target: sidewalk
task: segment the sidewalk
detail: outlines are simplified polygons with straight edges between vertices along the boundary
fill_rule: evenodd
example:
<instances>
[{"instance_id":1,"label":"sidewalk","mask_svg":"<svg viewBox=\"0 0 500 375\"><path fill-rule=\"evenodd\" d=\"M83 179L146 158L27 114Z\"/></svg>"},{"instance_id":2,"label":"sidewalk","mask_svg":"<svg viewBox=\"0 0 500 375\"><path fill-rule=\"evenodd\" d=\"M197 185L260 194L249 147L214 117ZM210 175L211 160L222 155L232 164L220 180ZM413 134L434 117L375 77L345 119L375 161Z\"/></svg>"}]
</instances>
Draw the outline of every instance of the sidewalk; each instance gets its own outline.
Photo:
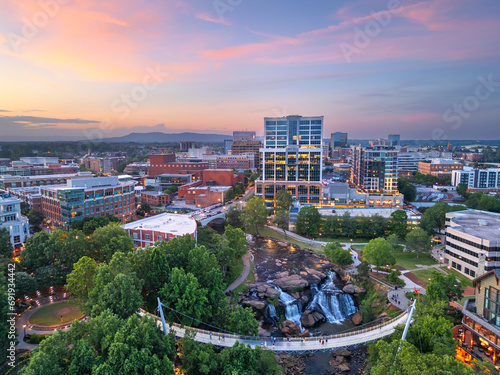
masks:
<instances>
[{"instance_id":1,"label":"sidewalk","mask_svg":"<svg viewBox=\"0 0 500 375\"><path fill-rule=\"evenodd\" d=\"M244 266L244 267L241 274L240 275L233 283L229 285L225 291L225 293L227 293L235 289L245 281L249 274L250 270L250 262L248 258L251 254L247 254L241 258L243 262Z\"/></svg>"}]
</instances>

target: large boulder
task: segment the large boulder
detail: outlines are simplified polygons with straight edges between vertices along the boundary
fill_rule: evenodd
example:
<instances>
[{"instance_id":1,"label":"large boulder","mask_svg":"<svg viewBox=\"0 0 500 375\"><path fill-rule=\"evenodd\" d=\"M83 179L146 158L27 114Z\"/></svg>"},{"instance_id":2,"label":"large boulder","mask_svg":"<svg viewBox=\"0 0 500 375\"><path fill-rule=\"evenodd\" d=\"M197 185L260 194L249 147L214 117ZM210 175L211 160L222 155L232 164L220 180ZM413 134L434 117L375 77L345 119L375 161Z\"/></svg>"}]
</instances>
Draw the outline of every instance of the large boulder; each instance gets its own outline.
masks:
<instances>
[{"instance_id":1,"label":"large boulder","mask_svg":"<svg viewBox=\"0 0 500 375\"><path fill-rule=\"evenodd\" d=\"M356 325L360 325L362 322L362 316L360 312L361 311L357 311L351 318L352 323Z\"/></svg>"},{"instance_id":2,"label":"large boulder","mask_svg":"<svg viewBox=\"0 0 500 375\"><path fill-rule=\"evenodd\" d=\"M258 282L260 283L256 283L249 285L249 289L251 293L257 293L258 297L261 298L272 298L270 299L278 298L280 295L280 291L279 291L272 286L266 283Z\"/></svg>"},{"instance_id":3,"label":"large boulder","mask_svg":"<svg viewBox=\"0 0 500 375\"><path fill-rule=\"evenodd\" d=\"M273 284L274 284L279 287L286 292L302 288L309 286L309 283L299 275L291 275L286 277L285 277L274 280Z\"/></svg>"},{"instance_id":4,"label":"large boulder","mask_svg":"<svg viewBox=\"0 0 500 375\"><path fill-rule=\"evenodd\" d=\"M348 285L345 285L343 289L342 289L344 293L352 294L364 292L365 290L355 285L351 284L346 284Z\"/></svg>"},{"instance_id":5,"label":"large boulder","mask_svg":"<svg viewBox=\"0 0 500 375\"><path fill-rule=\"evenodd\" d=\"M307 273L306 279L311 283L318 284L324 279L328 276L324 273L320 271L314 269L308 268L304 269Z\"/></svg>"},{"instance_id":6,"label":"large boulder","mask_svg":"<svg viewBox=\"0 0 500 375\"><path fill-rule=\"evenodd\" d=\"M296 336L300 334L301 332L300 327L297 323L287 320L285 320L282 324L281 328L280 329L283 334L288 337L289 336Z\"/></svg>"},{"instance_id":7,"label":"large boulder","mask_svg":"<svg viewBox=\"0 0 500 375\"><path fill-rule=\"evenodd\" d=\"M251 307L257 310L264 310L266 306L266 303L262 301L256 300L246 299L242 301L242 305L246 307Z\"/></svg>"},{"instance_id":8,"label":"large boulder","mask_svg":"<svg viewBox=\"0 0 500 375\"><path fill-rule=\"evenodd\" d=\"M325 320L325 316L322 314L314 310L307 310L302 314L301 319L301 323L303 327L312 327L318 323L326 321Z\"/></svg>"},{"instance_id":9,"label":"large boulder","mask_svg":"<svg viewBox=\"0 0 500 375\"><path fill-rule=\"evenodd\" d=\"M264 293L265 297L268 298L274 299L275 298L279 298L281 292L269 285L267 285L267 288L265 292Z\"/></svg>"}]
</instances>

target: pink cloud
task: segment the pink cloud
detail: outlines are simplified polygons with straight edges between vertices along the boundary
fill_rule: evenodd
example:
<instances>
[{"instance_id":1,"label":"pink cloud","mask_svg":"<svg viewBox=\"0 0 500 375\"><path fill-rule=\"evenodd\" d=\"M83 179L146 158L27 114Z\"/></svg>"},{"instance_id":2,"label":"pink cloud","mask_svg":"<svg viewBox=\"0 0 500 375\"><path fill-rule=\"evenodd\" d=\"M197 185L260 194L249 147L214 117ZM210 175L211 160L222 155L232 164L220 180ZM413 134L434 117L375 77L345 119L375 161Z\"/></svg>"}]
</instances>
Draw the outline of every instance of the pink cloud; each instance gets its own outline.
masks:
<instances>
[{"instance_id":1,"label":"pink cloud","mask_svg":"<svg viewBox=\"0 0 500 375\"><path fill-rule=\"evenodd\" d=\"M232 23L227 20L222 19L213 17L207 13L200 13L195 15L195 18L202 20L219 24L227 26L230 26L231 24Z\"/></svg>"}]
</instances>

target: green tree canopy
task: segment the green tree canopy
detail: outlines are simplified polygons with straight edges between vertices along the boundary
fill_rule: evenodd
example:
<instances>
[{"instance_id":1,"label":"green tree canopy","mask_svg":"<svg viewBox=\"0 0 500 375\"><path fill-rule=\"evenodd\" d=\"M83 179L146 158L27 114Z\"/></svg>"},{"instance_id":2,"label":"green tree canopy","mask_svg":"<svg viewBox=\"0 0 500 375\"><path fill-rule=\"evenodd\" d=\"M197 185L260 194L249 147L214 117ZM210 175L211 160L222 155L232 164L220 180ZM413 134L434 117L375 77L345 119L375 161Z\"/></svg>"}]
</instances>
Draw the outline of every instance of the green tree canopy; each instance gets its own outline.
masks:
<instances>
[{"instance_id":1,"label":"green tree canopy","mask_svg":"<svg viewBox=\"0 0 500 375\"><path fill-rule=\"evenodd\" d=\"M255 234L259 235L259 229L263 228L267 222L268 210L264 201L262 197L254 195L247 200L246 206L243 210L244 214L245 214L244 218L247 229Z\"/></svg>"},{"instance_id":2,"label":"green tree canopy","mask_svg":"<svg viewBox=\"0 0 500 375\"><path fill-rule=\"evenodd\" d=\"M316 207L311 206L307 206L300 209L295 224L296 232L301 235L308 235L313 237L317 237L320 231L322 220L321 215Z\"/></svg>"},{"instance_id":3,"label":"green tree canopy","mask_svg":"<svg viewBox=\"0 0 500 375\"><path fill-rule=\"evenodd\" d=\"M398 211L394 211L391 215L391 232L398 235L401 239L405 239L408 229L408 218L406 212L403 210L396 210Z\"/></svg>"},{"instance_id":4,"label":"green tree canopy","mask_svg":"<svg viewBox=\"0 0 500 375\"><path fill-rule=\"evenodd\" d=\"M287 237L286 231L289 229L289 212L290 211L281 209L277 211L276 210L273 220L273 224L275 224L278 228L282 229L286 239Z\"/></svg>"},{"instance_id":5,"label":"green tree canopy","mask_svg":"<svg viewBox=\"0 0 500 375\"><path fill-rule=\"evenodd\" d=\"M286 189L282 189L278 191L278 192L275 196L275 206L276 210L283 210L288 211L292 205L294 201L294 199L291 193L289 193Z\"/></svg>"},{"instance_id":6,"label":"green tree canopy","mask_svg":"<svg viewBox=\"0 0 500 375\"><path fill-rule=\"evenodd\" d=\"M0 254L9 258L11 257L14 249L10 240L10 232L5 228L0 228Z\"/></svg>"},{"instance_id":7,"label":"green tree canopy","mask_svg":"<svg viewBox=\"0 0 500 375\"><path fill-rule=\"evenodd\" d=\"M330 258L332 263L340 265L348 265L353 263L351 252L342 248L338 242L331 242L326 245L324 249L325 255Z\"/></svg>"},{"instance_id":8,"label":"green tree canopy","mask_svg":"<svg viewBox=\"0 0 500 375\"><path fill-rule=\"evenodd\" d=\"M233 205L229 207L229 208L225 214L226 222L232 226L236 228L239 228L244 229L244 225L245 225L243 212L240 205L236 204L238 205Z\"/></svg>"},{"instance_id":9,"label":"green tree canopy","mask_svg":"<svg viewBox=\"0 0 500 375\"><path fill-rule=\"evenodd\" d=\"M408 250L417 253L417 259L419 259L419 253L428 253L431 248L431 237L423 229L419 228L415 228L408 233L406 237L406 246Z\"/></svg>"},{"instance_id":10,"label":"green tree canopy","mask_svg":"<svg viewBox=\"0 0 500 375\"><path fill-rule=\"evenodd\" d=\"M388 241L382 238L378 238L370 240L368 244L364 247L363 252L363 258L375 266L379 267L387 265L391 265L395 263L395 259L391 252L392 248Z\"/></svg>"}]
</instances>

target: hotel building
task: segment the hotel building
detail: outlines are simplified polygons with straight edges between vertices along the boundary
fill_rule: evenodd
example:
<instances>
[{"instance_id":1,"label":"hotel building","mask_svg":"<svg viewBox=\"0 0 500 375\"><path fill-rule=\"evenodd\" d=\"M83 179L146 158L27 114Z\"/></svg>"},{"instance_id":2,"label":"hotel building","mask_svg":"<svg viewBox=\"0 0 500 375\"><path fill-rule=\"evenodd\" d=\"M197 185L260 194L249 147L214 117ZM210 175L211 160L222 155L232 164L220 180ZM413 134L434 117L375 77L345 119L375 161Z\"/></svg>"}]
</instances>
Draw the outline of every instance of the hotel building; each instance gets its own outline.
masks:
<instances>
[{"instance_id":1,"label":"hotel building","mask_svg":"<svg viewBox=\"0 0 500 375\"><path fill-rule=\"evenodd\" d=\"M322 152L323 116L311 117L304 117L296 115L284 117L268 117L264 118L265 134L264 148L260 148L260 176L256 183L256 195L262 195L269 206L273 205L275 195L280 189L285 189L302 204L308 204L319 205L321 195L322 165Z\"/></svg>"},{"instance_id":2,"label":"hotel building","mask_svg":"<svg viewBox=\"0 0 500 375\"><path fill-rule=\"evenodd\" d=\"M0 196L0 229L6 228L10 235L10 241L13 247L18 247L22 245L30 235L28 219L24 216L21 215L21 200L16 198L6 195L4 196Z\"/></svg>"}]
</instances>

